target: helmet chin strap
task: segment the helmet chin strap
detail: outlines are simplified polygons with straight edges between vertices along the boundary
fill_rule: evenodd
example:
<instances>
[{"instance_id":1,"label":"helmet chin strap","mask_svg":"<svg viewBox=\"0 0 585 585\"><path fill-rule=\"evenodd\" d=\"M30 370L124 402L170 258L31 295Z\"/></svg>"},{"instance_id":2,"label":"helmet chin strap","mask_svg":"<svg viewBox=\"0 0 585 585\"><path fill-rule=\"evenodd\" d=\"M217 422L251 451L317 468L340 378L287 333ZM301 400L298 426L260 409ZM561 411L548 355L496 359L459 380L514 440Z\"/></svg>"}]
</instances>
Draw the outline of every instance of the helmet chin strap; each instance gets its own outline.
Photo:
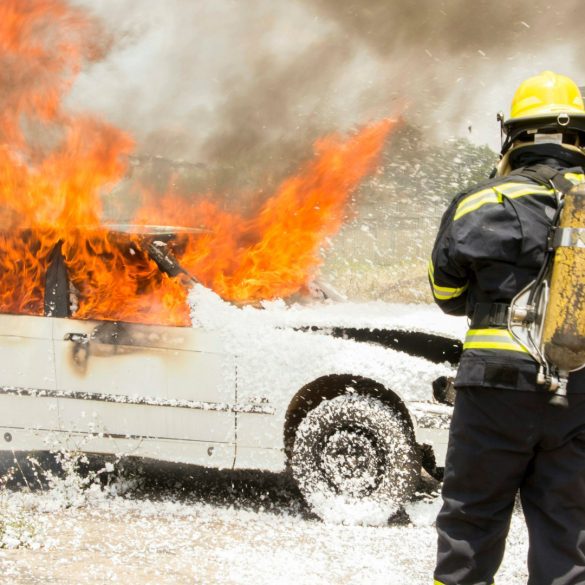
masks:
<instances>
[{"instance_id":1,"label":"helmet chin strap","mask_svg":"<svg viewBox=\"0 0 585 585\"><path fill-rule=\"evenodd\" d=\"M508 176L512 170L509 164L509 157L510 151L508 150L501 158L496 167L495 176ZM494 176L493 171L491 176Z\"/></svg>"}]
</instances>

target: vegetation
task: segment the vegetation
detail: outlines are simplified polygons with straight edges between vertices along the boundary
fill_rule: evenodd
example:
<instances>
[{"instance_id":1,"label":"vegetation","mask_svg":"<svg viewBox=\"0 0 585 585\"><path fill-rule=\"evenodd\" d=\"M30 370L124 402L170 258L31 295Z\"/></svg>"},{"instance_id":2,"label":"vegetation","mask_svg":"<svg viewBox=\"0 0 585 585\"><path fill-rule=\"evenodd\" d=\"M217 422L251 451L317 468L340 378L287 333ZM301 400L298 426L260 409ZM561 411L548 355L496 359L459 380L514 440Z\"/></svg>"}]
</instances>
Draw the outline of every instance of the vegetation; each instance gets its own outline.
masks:
<instances>
[{"instance_id":1,"label":"vegetation","mask_svg":"<svg viewBox=\"0 0 585 585\"><path fill-rule=\"evenodd\" d=\"M465 139L451 139L439 144L426 138L423 130L405 123L391 135L383 154L380 170L364 184L355 196L351 211L352 217L325 252L326 262L322 272L324 278L345 295L353 299L380 299L399 302L431 302L426 277L428 258L442 213L455 195L488 178L497 161L497 154L487 146L478 146Z\"/></svg>"}]
</instances>

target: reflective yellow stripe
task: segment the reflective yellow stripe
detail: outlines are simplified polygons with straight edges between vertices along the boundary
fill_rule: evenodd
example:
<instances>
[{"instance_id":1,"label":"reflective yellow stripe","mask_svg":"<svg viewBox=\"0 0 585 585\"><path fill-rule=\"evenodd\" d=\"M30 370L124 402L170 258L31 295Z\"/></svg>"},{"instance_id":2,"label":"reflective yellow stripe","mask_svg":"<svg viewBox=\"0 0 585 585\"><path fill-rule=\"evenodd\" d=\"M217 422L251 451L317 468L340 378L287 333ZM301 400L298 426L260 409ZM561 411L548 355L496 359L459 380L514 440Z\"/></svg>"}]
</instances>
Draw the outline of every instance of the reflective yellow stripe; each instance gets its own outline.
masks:
<instances>
[{"instance_id":1,"label":"reflective yellow stripe","mask_svg":"<svg viewBox=\"0 0 585 585\"><path fill-rule=\"evenodd\" d=\"M445 584L437 580L434 580L434 585L445 585ZM492 585L495 585L495 583L492 583Z\"/></svg>"},{"instance_id":2,"label":"reflective yellow stripe","mask_svg":"<svg viewBox=\"0 0 585 585\"><path fill-rule=\"evenodd\" d=\"M536 188L530 187L521 190L510 193L504 193L505 196L511 199L513 199L527 195L535 194L538 195L554 195L554 189Z\"/></svg>"},{"instance_id":3,"label":"reflective yellow stripe","mask_svg":"<svg viewBox=\"0 0 585 585\"><path fill-rule=\"evenodd\" d=\"M467 289L468 285L465 285L463 288L455 289L451 292L437 292L437 287L433 286L433 293L434 297L438 300L450 300L459 297Z\"/></svg>"},{"instance_id":4,"label":"reflective yellow stripe","mask_svg":"<svg viewBox=\"0 0 585 585\"><path fill-rule=\"evenodd\" d=\"M500 203L504 197L512 199L528 195L554 195L554 189L550 189L539 185L529 185L525 183L506 183L486 189L484 189L465 198L458 204L454 218L454 222L467 214L489 203Z\"/></svg>"},{"instance_id":5,"label":"reflective yellow stripe","mask_svg":"<svg viewBox=\"0 0 585 585\"><path fill-rule=\"evenodd\" d=\"M488 188L477 192L462 199L458 206L457 210L468 204L473 202L487 194L491 194L495 192L493 188Z\"/></svg>"},{"instance_id":6,"label":"reflective yellow stripe","mask_svg":"<svg viewBox=\"0 0 585 585\"><path fill-rule=\"evenodd\" d=\"M528 350L518 343L507 329L470 329L467 333L463 348L464 350L471 349L491 349L529 353Z\"/></svg>"},{"instance_id":7,"label":"reflective yellow stripe","mask_svg":"<svg viewBox=\"0 0 585 585\"><path fill-rule=\"evenodd\" d=\"M435 284L434 277L434 267L432 261L430 261L428 271L429 277L432 284L433 293L434 297L438 300L448 300L456 298L462 294L468 287L467 283L462 287L457 288L451 287L440 286Z\"/></svg>"},{"instance_id":8,"label":"reflective yellow stripe","mask_svg":"<svg viewBox=\"0 0 585 585\"><path fill-rule=\"evenodd\" d=\"M470 203L465 200L465 205L460 204L457 208L456 213L454 217L454 221L458 220L465 215L489 203L498 204L500 200L494 191L487 193L483 194L481 198Z\"/></svg>"},{"instance_id":9,"label":"reflective yellow stripe","mask_svg":"<svg viewBox=\"0 0 585 585\"><path fill-rule=\"evenodd\" d=\"M585 176L584 174L572 173L565 173L564 176L567 180L571 181L574 184L579 184L585 182Z\"/></svg>"}]
</instances>

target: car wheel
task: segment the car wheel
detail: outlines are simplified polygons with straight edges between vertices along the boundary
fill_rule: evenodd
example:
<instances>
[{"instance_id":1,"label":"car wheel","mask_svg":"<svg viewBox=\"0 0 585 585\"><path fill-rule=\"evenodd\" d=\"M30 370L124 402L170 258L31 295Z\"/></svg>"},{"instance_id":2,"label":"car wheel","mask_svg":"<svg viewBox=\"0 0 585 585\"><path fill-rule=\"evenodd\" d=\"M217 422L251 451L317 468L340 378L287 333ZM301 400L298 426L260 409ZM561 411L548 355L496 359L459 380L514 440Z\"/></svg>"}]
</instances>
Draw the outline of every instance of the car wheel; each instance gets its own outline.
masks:
<instances>
[{"instance_id":1,"label":"car wheel","mask_svg":"<svg viewBox=\"0 0 585 585\"><path fill-rule=\"evenodd\" d=\"M408 428L400 414L373 397L354 395L344 395L322 402L301 421L296 433L291 462L292 472L305 499L313 511L327 522L376 525L384 524L413 493L420 475L420 464L415 445Z\"/></svg>"}]
</instances>

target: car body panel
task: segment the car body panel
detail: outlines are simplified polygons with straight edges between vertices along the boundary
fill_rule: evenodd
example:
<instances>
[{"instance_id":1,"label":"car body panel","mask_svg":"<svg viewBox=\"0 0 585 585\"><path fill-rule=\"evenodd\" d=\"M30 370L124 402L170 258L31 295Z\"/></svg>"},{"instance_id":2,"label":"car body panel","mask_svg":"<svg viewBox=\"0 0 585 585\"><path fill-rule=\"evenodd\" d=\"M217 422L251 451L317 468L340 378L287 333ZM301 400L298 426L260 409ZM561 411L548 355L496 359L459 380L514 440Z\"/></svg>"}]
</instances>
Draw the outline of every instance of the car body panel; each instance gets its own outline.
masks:
<instances>
[{"instance_id":1,"label":"car body panel","mask_svg":"<svg viewBox=\"0 0 585 585\"><path fill-rule=\"evenodd\" d=\"M287 410L293 396L301 389L318 379L330 376L351 376L369 379L389 389L406 403L412 399L432 401L432 381L439 376L452 373L452 368L444 364L431 364L422 359L384 348L331 337L321 334L293 331L281 331L274 334L269 348L260 352L251 344L242 343L243 351L249 351L238 356L238 399L242 401L256 401L274 407L275 414L270 424L259 430L253 415L240 416L238 420L238 443L243 446L272 447L283 447L283 429ZM417 373L419 382L413 386L411 382L413 373ZM267 372L282 372L284 375L266 375Z\"/></svg>"},{"instance_id":2,"label":"car body panel","mask_svg":"<svg viewBox=\"0 0 585 585\"><path fill-rule=\"evenodd\" d=\"M135 435L166 439L199 440L226 443L234 443L235 364L233 356L209 352L218 348L211 335L185 328L119 323L55 319L54 338L57 372L57 384L63 429L70 429L81 424L79 430L117 435ZM92 404L90 421L86 413L88 401ZM84 344L78 348L79 341L69 339L72 333ZM118 405L115 417L111 404ZM87 419L90 426L84 426Z\"/></svg>"},{"instance_id":3,"label":"car body panel","mask_svg":"<svg viewBox=\"0 0 585 585\"><path fill-rule=\"evenodd\" d=\"M43 317L12 315L0 315L0 411L3 415L2 426L11 430L28 428L34 433L47 433L59 429L58 404L53 392L56 388L55 363L52 342L52 319ZM39 390L48 390L44 395ZM12 431L7 431L10 438Z\"/></svg>"},{"instance_id":4,"label":"car body panel","mask_svg":"<svg viewBox=\"0 0 585 585\"><path fill-rule=\"evenodd\" d=\"M446 450L447 430L432 421L436 413L425 411L424 405L433 405L432 380L455 372L453 363L437 363L380 345L331 335L323 319L315 331L305 325L309 322L298 308L290 314L278 304L275 310L231 306L203 287L198 287L197 297L192 299L194 327L177 327L0 314L0 386L15 387L0 396L0 420L0 432L9 433L10 441L0 439L0 449L29 450L62 448L103 453L123 454L217 467L259 468L280 472L286 465L284 431L288 409L297 392L324 377L368 379L400 398L408 410L417 441L430 444L440 459ZM415 316L418 310L411 307L399 314L397 327L406 327L408 310ZM38 371L26 371L29 363L41 364ZM343 390L352 391L351 383Z\"/></svg>"},{"instance_id":5,"label":"car body panel","mask_svg":"<svg viewBox=\"0 0 585 585\"><path fill-rule=\"evenodd\" d=\"M0 362L0 385L27 388L46 388L52 390L56 388L54 358L52 348L52 322L51 318L29 316L9 315L0 315L0 354L2 358Z\"/></svg>"}]
</instances>

